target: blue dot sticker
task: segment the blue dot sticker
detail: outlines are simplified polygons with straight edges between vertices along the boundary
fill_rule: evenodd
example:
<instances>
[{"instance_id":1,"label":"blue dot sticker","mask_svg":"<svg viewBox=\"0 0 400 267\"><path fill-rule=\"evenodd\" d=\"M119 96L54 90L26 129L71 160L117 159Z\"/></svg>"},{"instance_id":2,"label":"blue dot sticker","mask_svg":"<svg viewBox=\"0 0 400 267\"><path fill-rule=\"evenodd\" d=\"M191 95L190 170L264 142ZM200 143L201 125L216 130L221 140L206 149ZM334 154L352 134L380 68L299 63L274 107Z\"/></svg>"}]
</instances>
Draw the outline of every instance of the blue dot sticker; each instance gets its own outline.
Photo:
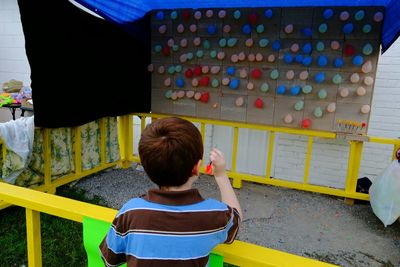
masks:
<instances>
[{"instance_id":1,"label":"blue dot sticker","mask_svg":"<svg viewBox=\"0 0 400 267\"><path fill-rule=\"evenodd\" d=\"M321 56L318 56L317 62L320 67L326 67L328 64L328 57L324 55L319 55Z\"/></svg>"},{"instance_id":2,"label":"blue dot sticker","mask_svg":"<svg viewBox=\"0 0 400 267\"><path fill-rule=\"evenodd\" d=\"M292 88L291 86L290 93L292 96L296 96L300 93L301 89L301 87L299 86L293 86Z\"/></svg>"},{"instance_id":3,"label":"blue dot sticker","mask_svg":"<svg viewBox=\"0 0 400 267\"><path fill-rule=\"evenodd\" d=\"M305 56L303 59L302 64L305 66L310 66L312 64L313 58L310 56Z\"/></svg>"},{"instance_id":4,"label":"blue dot sticker","mask_svg":"<svg viewBox=\"0 0 400 267\"><path fill-rule=\"evenodd\" d=\"M272 18L273 14L273 11L270 9L268 9L264 11L264 16L269 19Z\"/></svg>"},{"instance_id":5,"label":"blue dot sticker","mask_svg":"<svg viewBox=\"0 0 400 267\"><path fill-rule=\"evenodd\" d=\"M334 13L332 9L325 9L323 13L323 15L324 19L331 19Z\"/></svg>"},{"instance_id":6,"label":"blue dot sticker","mask_svg":"<svg viewBox=\"0 0 400 267\"><path fill-rule=\"evenodd\" d=\"M307 54L311 53L312 49L312 47L311 43L306 43L302 48L303 53Z\"/></svg>"},{"instance_id":7,"label":"blue dot sticker","mask_svg":"<svg viewBox=\"0 0 400 267\"><path fill-rule=\"evenodd\" d=\"M354 29L354 25L352 23L348 23L344 25L343 28L343 32L346 34L350 34L352 33Z\"/></svg>"},{"instance_id":8,"label":"blue dot sticker","mask_svg":"<svg viewBox=\"0 0 400 267\"><path fill-rule=\"evenodd\" d=\"M279 51L281 47L281 44L279 40L275 40L272 44L272 47L273 51Z\"/></svg>"},{"instance_id":9,"label":"blue dot sticker","mask_svg":"<svg viewBox=\"0 0 400 267\"><path fill-rule=\"evenodd\" d=\"M283 59L286 64L289 64L293 62L293 56L289 53L285 53Z\"/></svg>"},{"instance_id":10,"label":"blue dot sticker","mask_svg":"<svg viewBox=\"0 0 400 267\"><path fill-rule=\"evenodd\" d=\"M302 34L306 37L311 37L312 35L312 29L307 27L303 29L302 30Z\"/></svg>"},{"instance_id":11,"label":"blue dot sticker","mask_svg":"<svg viewBox=\"0 0 400 267\"><path fill-rule=\"evenodd\" d=\"M333 64L335 68L340 68L344 66L344 60L341 58L335 58Z\"/></svg>"},{"instance_id":12,"label":"blue dot sticker","mask_svg":"<svg viewBox=\"0 0 400 267\"><path fill-rule=\"evenodd\" d=\"M226 71L227 75L230 75L231 76L235 74L236 70L236 68L232 66L228 67Z\"/></svg>"},{"instance_id":13,"label":"blue dot sticker","mask_svg":"<svg viewBox=\"0 0 400 267\"><path fill-rule=\"evenodd\" d=\"M315 82L318 83L322 83L326 80L325 79L326 76L324 72L321 72L317 73L314 77Z\"/></svg>"},{"instance_id":14,"label":"blue dot sticker","mask_svg":"<svg viewBox=\"0 0 400 267\"><path fill-rule=\"evenodd\" d=\"M295 57L295 61L296 63L300 63L300 65L303 61L303 57L304 58L302 54L297 54Z\"/></svg>"},{"instance_id":15,"label":"blue dot sticker","mask_svg":"<svg viewBox=\"0 0 400 267\"><path fill-rule=\"evenodd\" d=\"M364 58L360 55L356 55L353 59L353 61L352 61L355 66L361 66L363 64L364 60Z\"/></svg>"},{"instance_id":16,"label":"blue dot sticker","mask_svg":"<svg viewBox=\"0 0 400 267\"><path fill-rule=\"evenodd\" d=\"M215 35L217 32L217 26L213 24L209 24L211 25L208 25L207 29L207 33L210 35Z\"/></svg>"},{"instance_id":17,"label":"blue dot sticker","mask_svg":"<svg viewBox=\"0 0 400 267\"><path fill-rule=\"evenodd\" d=\"M356 12L355 16L355 20L359 21L363 19L365 15L365 11L364 10L360 10Z\"/></svg>"},{"instance_id":18,"label":"blue dot sticker","mask_svg":"<svg viewBox=\"0 0 400 267\"><path fill-rule=\"evenodd\" d=\"M251 30L251 25L249 24L244 24L242 27L242 32L245 34L250 34L252 29Z\"/></svg>"},{"instance_id":19,"label":"blue dot sticker","mask_svg":"<svg viewBox=\"0 0 400 267\"><path fill-rule=\"evenodd\" d=\"M232 79L230 82L229 87L234 90L237 89L238 89L240 82L240 80L238 79Z\"/></svg>"},{"instance_id":20,"label":"blue dot sticker","mask_svg":"<svg viewBox=\"0 0 400 267\"><path fill-rule=\"evenodd\" d=\"M162 11L158 11L156 14L156 19L159 20L164 20L165 16L164 12Z\"/></svg>"},{"instance_id":21,"label":"blue dot sticker","mask_svg":"<svg viewBox=\"0 0 400 267\"><path fill-rule=\"evenodd\" d=\"M177 87L181 88L184 87L185 83L183 78L178 78L175 83Z\"/></svg>"},{"instance_id":22,"label":"blue dot sticker","mask_svg":"<svg viewBox=\"0 0 400 267\"><path fill-rule=\"evenodd\" d=\"M276 92L276 93L281 95L285 94L286 90L286 87L283 85L281 85L277 87Z\"/></svg>"}]
</instances>

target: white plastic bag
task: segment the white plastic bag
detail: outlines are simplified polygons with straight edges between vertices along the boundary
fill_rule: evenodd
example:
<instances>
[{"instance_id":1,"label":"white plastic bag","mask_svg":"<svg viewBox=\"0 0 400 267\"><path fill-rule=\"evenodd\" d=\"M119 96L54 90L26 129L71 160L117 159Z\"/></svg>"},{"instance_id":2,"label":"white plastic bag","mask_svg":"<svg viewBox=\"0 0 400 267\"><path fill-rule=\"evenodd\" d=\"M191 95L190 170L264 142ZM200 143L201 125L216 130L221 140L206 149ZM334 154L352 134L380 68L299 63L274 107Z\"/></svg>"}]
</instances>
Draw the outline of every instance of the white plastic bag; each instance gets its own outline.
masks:
<instances>
[{"instance_id":1,"label":"white plastic bag","mask_svg":"<svg viewBox=\"0 0 400 267\"><path fill-rule=\"evenodd\" d=\"M372 185L369 190L370 199L370 203L374 213L383 223L385 227L395 222L400 216L400 164L398 160L394 160L384 171L384 172L373 181Z\"/></svg>"}]
</instances>

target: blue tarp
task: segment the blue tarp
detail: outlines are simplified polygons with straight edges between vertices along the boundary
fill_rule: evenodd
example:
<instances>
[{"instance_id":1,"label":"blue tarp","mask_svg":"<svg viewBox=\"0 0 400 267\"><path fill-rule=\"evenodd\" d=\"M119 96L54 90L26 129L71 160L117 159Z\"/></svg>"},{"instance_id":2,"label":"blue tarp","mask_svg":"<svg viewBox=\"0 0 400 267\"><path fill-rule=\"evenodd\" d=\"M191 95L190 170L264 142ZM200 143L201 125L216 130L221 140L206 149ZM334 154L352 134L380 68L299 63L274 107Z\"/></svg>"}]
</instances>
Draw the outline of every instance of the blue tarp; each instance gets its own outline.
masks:
<instances>
[{"instance_id":1,"label":"blue tarp","mask_svg":"<svg viewBox=\"0 0 400 267\"><path fill-rule=\"evenodd\" d=\"M118 24L125 25L135 21L141 18L148 12L153 10L162 9L193 8L219 8L242 7L305 7L310 6L314 7L321 6L380 6L385 8L385 15L381 40L382 48L382 53L388 49L398 37L400 33L400 0L278 0L232 0L228 1L218 0L75 0L79 3L106 19Z\"/></svg>"}]
</instances>

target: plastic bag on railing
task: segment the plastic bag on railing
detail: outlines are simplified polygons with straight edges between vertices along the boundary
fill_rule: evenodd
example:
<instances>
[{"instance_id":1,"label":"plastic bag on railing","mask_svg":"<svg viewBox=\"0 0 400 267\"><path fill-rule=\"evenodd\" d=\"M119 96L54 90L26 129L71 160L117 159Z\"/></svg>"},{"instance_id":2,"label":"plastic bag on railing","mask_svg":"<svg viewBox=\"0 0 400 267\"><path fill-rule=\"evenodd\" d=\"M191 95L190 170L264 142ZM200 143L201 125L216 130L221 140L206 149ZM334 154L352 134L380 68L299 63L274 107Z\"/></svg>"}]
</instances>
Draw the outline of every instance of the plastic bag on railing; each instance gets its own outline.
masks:
<instances>
[{"instance_id":1,"label":"plastic bag on railing","mask_svg":"<svg viewBox=\"0 0 400 267\"><path fill-rule=\"evenodd\" d=\"M374 213L383 223L385 227L395 222L400 216L400 163L398 160L394 160L383 172L383 173L374 180L371 187L369 191L370 199L370 203Z\"/></svg>"}]
</instances>

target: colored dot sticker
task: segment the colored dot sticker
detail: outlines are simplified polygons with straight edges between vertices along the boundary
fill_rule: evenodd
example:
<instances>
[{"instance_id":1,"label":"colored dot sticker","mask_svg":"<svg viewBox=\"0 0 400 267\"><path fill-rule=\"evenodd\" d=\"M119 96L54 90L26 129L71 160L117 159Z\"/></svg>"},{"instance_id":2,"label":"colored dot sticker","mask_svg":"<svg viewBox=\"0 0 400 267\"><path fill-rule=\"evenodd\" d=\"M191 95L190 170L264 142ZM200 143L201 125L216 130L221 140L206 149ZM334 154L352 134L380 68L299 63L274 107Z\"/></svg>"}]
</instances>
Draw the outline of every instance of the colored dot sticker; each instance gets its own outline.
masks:
<instances>
[{"instance_id":1,"label":"colored dot sticker","mask_svg":"<svg viewBox=\"0 0 400 267\"><path fill-rule=\"evenodd\" d=\"M229 86L230 88L236 90L234 89L238 89L240 82L240 80L238 79L232 79L229 84Z\"/></svg>"},{"instance_id":2,"label":"colored dot sticker","mask_svg":"<svg viewBox=\"0 0 400 267\"><path fill-rule=\"evenodd\" d=\"M295 43L293 43L290 48L290 49L293 53L297 53L298 52L300 47L299 48L299 44Z\"/></svg>"},{"instance_id":3,"label":"colored dot sticker","mask_svg":"<svg viewBox=\"0 0 400 267\"><path fill-rule=\"evenodd\" d=\"M203 48L206 49L210 49L211 45L209 40L205 40L203 43Z\"/></svg>"},{"instance_id":4,"label":"colored dot sticker","mask_svg":"<svg viewBox=\"0 0 400 267\"><path fill-rule=\"evenodd\" d=\"M198 50L196 53L196 57L198 58L202 58L204 55L204 54L203 50Z\"/></svg>"},{"instance_id":5,"label":"colored dot sticker","mask_svg":"<svg viewBox=\"0 0 400 267\"><path fill-rule=\"evenodd\" d=\"M289 64L293 62L293 56L289 53L285 53L283 59L286 64Z\"/></svg>"},{"instance_id":6,"label":"colored dot sticker","mask_svg":"<svg viewBox=\"0 0 400 267\"><path fill-rule=\"evenodd\" d=\"M176 11L172 11L170 15L170 18L174 20L176 19L178 15Z\"/></svg>"},{"instance_id":7,"label":"colored dot sticker","mask_svg":"<svg viewBox=\"0 0 400 267\"><path fill-rule=\"evenodd\" d=\"M360 10L356 12L354 17L355 19L355 20L359 21L363 19L364 19L365 15L365 11L364 10Z\"/></svg>"},{"instance_id":8,"label":"colored dot sticker","mask_svg":"<svg viewBox=\"0 0 400 267\"><path fill-rule=\"evenodd\" d=\"M229 38L227 42L228 47L233 47L237 44L238 40L237 38Z\"/></svg>"},{"instance_id":9,"label":"colored dot sticker","mask_svg":"<svg viewBox=\"0 0 400 267\"><path fill-rule=\"evenodd\" d=\"M323 112L321 108L322 107L316 107L313 112L313 115L318 118L321 118L323 116Z\"/></svg>"},{"instance_id":10,"label":"colored dot sticker","mask_svg":"<svg viewBox=\"0 0 400 267\"><path fill-rule=\"evenodd\" d=\"M340 47L340 43L337 41L335 40L331 42L331 49L334 50L338 50Z\"/></svg>"},{"instance_id":11,"label":"colored dot sticker","mask_svg":"<svg viewBox=\"0 0 400 267\"><path fill-rule=\"evenodd\" d=\"M171 90L167 90L164 95L165 97L169 99L170 98L171 98L173 91Z\"/></svg>"},{"instance_id":12,"label":"colored dot sticker","mask_svg":"<svg viewBox=\"0 0 400 267\"><path fill-rule=\"evenodd\" d=\"M335 58L333 63L334 67L339 68L343 67L344 65L344 60L341 58Z\"/></svg>"},{"instance_id":13,"label":"colored dot sticker","mask_svg":"<svg viewBox=\"0 0 400 267\"><path fill-rule=\"evenodd\" d=\"M270 76L271 79L275 80L279 78L279 71L276 69L275 69L271 71Z\"/></svg>"},{"instance_id":14,"label":"colored dot sticker","mask_svg":"<svg viewBox=\"0 0 400 267\"><path fill-rule=\"evenodd\" d=\"M371 55L373 51L373 47L370 43L366 43L368 44L365 44L362 50L364 55Z\"/></svg>"},{"instance_id":15,"label":"colored dot sticker","mask_svg":"<svg viewBox=\"0 0 400 267\"><path fill-rule=\"evenodd\" d=\"M162 46L160 45L155 45L154 50L154 51L158 53L161 52L162 48Z\"/></svg>"},{"instance_id":16,"label":"colored dot sticker","mask_svg":"<svg viewBox=\"0 0 400 267\"><path fill-rule=\"evenodd\" d=\"M325 9L323 13L323 15L324 19L331 19L334 13L332 9Z\"/></svg>"},{"instance_id":17,"label":"colored dot sticker","mask_svg":"<svg viewBox=\"0 0 400 267\"><path fill-rule=\"evenodd\" d=\"M296 111L300 111L304 109L304 101L300 100L296 102L294 106L294 108Z\"/></svg>"},{"instance_id":18,"label":"colored dot sticker","mask_svg":"<svg viewBox=\"0 0 400 267\"><path fill-rule=\"evenodd\" d=\"M285 94L286 90L286 87L283 85L279 85L276 90L276 93L281 95Z\"/></svg>"},{"instance_id":19,"label":"colored dot sticker","mask_svg":"<svg viewBox=\"0 0 400 267\"><path fill-rule=\"evenodd\" d=\"M175 44L172 46L172 50L175 52L179 50L179 46Z\"/></svg>"},{"instance_id":20,"label":"colored dot sticker","mask_svg":"<svg viewBox=\"0 0 400 267\"><path fill-rule=\"evenodd\" d=\"M188 61L189 60L193 59L193 57L194 57L192 52L190 52L186 54L187 56Z\"/></svg>"},{"instance_id":21,"label":"colored dot sticker","mask_svg":"<svg viewBox=\"0 0 400 267\"><path fill-rule=\"evenodd\" d=\"M201 19L202 15L201 11L196 11L194 14L194 18L197 20Z\"/></svg>"},{"instance_id":22,"label":"colored dot sticker","mask_svg":"<svg viewBox=\"0 0 400 267\"><path fill-rule=\"evenodd\" d=\"M303 53L307 54L311 53L312 49L312 47L311 43L306 43L302 48Z\"/></svg>"},{"instance_id":23,"label":"colored dot sticker","mask_svg":"<svg viewBox=\"0 0 400 267\"><path fill-rule=\"evenodd\" d=\"M302 63L304 58L302 54L297 54L295 57L295 61L296 63L300 63L301 64Z\"/></svg>"},{"instance_id":24,"label":"colored dot sticker","mask_svg":"<svg viewBox=\"0 0 400 267\"><path fill-rule=\"evenodd\" d=\"M324 55L320 55L319 57L318 55L317 62L320 67L324 67L328 65L329 61L328 63L328 57Z\"/></svg>"},{"instance_id":25,"label":"colored dot sticker","mask_svg":"<svg viewBox=\"0 0 400 267\"><path fill-rule=\"evenodd\" d=\"M335 74L332 79L332 81L334 84L338 84L342 83L343 79L341 75L339 74Z\"/></svg>"},{"instance_id":26,"label":"colored dot sticker","mask_svg":"<svg viewBox=\"0 0 400 267\"><path fill-rule=\"evenodd\" d=\"M323 83L325 80L326 74L324 72L320 72L318 73L314 76L314 78L315 82L319 83Z\"/></svg>"},{"instance_id":27,"label":"colored dot sticker","mask_svg":"<svg viewBox=\"0 0 400 267\"><path fill-rule=\"evenodd\" d=\"M320 91L319 89L318 96L320 99L326 99L328 94L327 95L327 91L325 89L321 89Z\"/></svg>"},{"instance_id":28,"label":"colored dot sticker","mask_svg":"<svg viewBox=\"0 0 400 267\"><path fill-rule=\"evenodd\" d=\"M275 40L272 44L272 47L273 51L279 51L281 47L281 44L279 40Z\"/></svg>"},{"instance_id":29,"label":"colored dot sticker","mask_svg":"<svg viewBox=\"0 0 400 267\"><path fill-rule=\"evenodd\" d=\"M212 59L216 58L217 54L217 51L213 50L209 52L211 53L209 54L211 58L214 58Z\"/></svg>"},{"instance_id":30,"label":"colored dot sticker","mask_svg":"<svg viewBox=\"0 0 400 267\"><path fill-rule=\"evenodd\" d=\"M295 96L296 96L300 93L301 89L301 87L299 86L295 86L291 87L290 91L290 95Z\"/></svg>"},{"instance_id":31,"label":"colored dot sticker","mask_svg":"<svg viewBox=\"0 0 400 267\"><path fill-rule=\"evenodd\" d=\"M263 38L259 40L259 46L262 48L266 47L269 43L269 40L265 38Z\"/></svg>"},{"instance_id":32,"label":"colored dot sticker","mask_svg":"<svg viewBox=\"0 0 400 267\"><path fill-rule=\"evenodd\" d=\"M180 88L184 87L184 85L185 83L183 78L178 78L175 82L176 86Z\"/></svg>"},{"instance_id":33,"label":"colored dot sticker","mask_svg":"<svg viewBox=\"0 0 400 267\"><path fill-rule=\"evenodd\" d=\"M312 63L312 57L310 56L305 56L303 59L302 64L305 66L310 66Z\"/></svg>"},{"instance_id":34,"label":"colored dot sticker","mask_svg":"<svg viewBox=\"0 0 400 267\"><path fill-rule=\"evenodd\" d=\"M258 33L263 33L265 29L264 25L262 24L258 25L257 24L256 31Z\"/></svg>"},{"instance_id":35,"label":"colored dot sticker","mask_svg":"<svg viewBox=\"0 0 400 267\"><path fill-rule=\"evenodd\" d=\"M303 81L307 80L309 75L309 72L306 70L302 71L301 71L299 75L299 79Z\"/></svg>"},{"instance_id":36,"label":"colored dot sticker","mask_svg":"<svg viewBox=\"0 0 400 267\"><path fill-rule=\"evenodd\" d=\"M242 27L242 32L245 34L250 34L252 29L251 30L251 25L249 24L244 24Z\"/></svg>"},{"instance_id":37,"label":"colored dot sticker","mask_svg":"<svg viewBox=\"0 0 400 267\"><path fill-rule=\"evenodd\" d=\"M305 85L304 87L303 85L302 91L304 94L308 94L312 92L313 88L311 85Z\"/></svg>"},{"instance_id":38,"label":"colored dot sticker","mask_svg":"<svg viewBox=\"0 0 400 267\"><path fill-rule=\"evenodd\" d=\"M174 66L170 66L167 71L169 74L174 74L175 72L175 67Z\"/></svg>"},{"instance_id":39,"label":"colored dot sticker","mask_svg":"<svg viewBox=\"0 0 400 267\"><path fill-rule=\"evenodd\" d=\"M217 26L213 24L209 24L211 25L208 25L207 29L207 33L210 35L215 35L217 32Z\"/></svg>"},{"instance_id":40,"label":"colored dot sticker","mask_svg":"<svg viewBox=\"0 0 400 267\"><path fill-rule=\"evenodd\" d=\"M311 37L312 35L312 29L307 27L303 29L302 30L302 34L306 37Z\"/></svg>"},{"instance_id":41,"label":"colored dot sticker","mask_svg":"<svg viewBox=\"0 0 400 267\"><path fill-rule=\"evenodd\" d=\"M354 29L354 25L352 23L348 23L343 26L343 30L344 34L350 34L352 33Z\"/></svg>"},{"instance_id":42,"label":"colored dot sticker","mask_svg":"<svg viewBox=\"0 0 400 267\"><path fill-rule=\"evenodd\" d=\"M156 14L156 19L159 20L164 20L165 16L164 12L162 11L158 11Z\"/></svg>"},{"instance_id":43,"label":"colored dot sticker","mask_svg":"<svg viewBox=\"0 0 400 267\"><path fill-rule=\"evenodd\" d=\"M180 73L182 70L182 66L180 65L176 65L175 68L175 72Z\"/></svg>"},{"instance_id":44,"label":"colored dot sticker","mask_svg":"<svg viewBox=\"0 0 400 267\"><path fill-rule=\"evenodd\" d=\"M294 31L294 27L293 24L289 24L285 26L284 31L285 33L289 34L293 32Z\"/></svg>"},{"instance_id":45,"label":"colored dot sticker","mask_svg":"<svg viewBox=\"0 0 400 267\"><path fill-rule=\"evenodd\" d=\"M239 19L241 16L241 12L239 10L235 10L233 14L233 16L235 19Z\"/></svg>"},{"instance_id":46,"label":"colored dot sticker","mask_svg":"<svg viewBox=\"0 0 400 267\"><path fill-rule=\"evenodd\" d=\"M325 23L321 24L320 24L318 28L318 31L323 34L324 33L326 33L328 29L328 25Z\"/></svg>"},{"instance_id":47,"label":"colored dot sticker","mask_svg":"<svg viewBox=\"0 0 400 267\"><path fill-rule=\"evenodd\" d=\"M263 83L260 88L260 91L265 93L268 92L269 88L269 87L268 83Z\"/></svg>"},{"instance_id":48,"label":"colored dot sticker","mask_svg":"<svg viewBox=\"0 0 400 267\"><path fill-rule=\"evenodd\" d=\"M363 33L370 33L372 29L372 26L369 24L365 24L362 28Z\"/></svg>"},{"instance_id":49,"label":"colored dot sticker","mask_svg":"<svg viewBox=\"0 0 400 267\"><path fill-rule=\"evenodd\" d=\"M264 16L269 19L270 17L271 19L273 15L273 11L270 9L268 9L264 11Z\"/></svg>"},{"instance_id":50,"label":"colored dot sticker","mask_svg":"<svg viewBox=\"0 0 400 267\"><path fill-rule=\"evenodd\" d=\"M229 33L231 30L231 26L229 25L224 25L223 28L223 32L225 33Z\"/></svg>"},{"instance_id":51,"label":"colored dot sticker","mask_svg":"<svg viewBox=\"0 0 400 267\"><path fill-rule=\"evenodd\" d=\"M224 47L227 45L227 40L224 38L223 38L219 40L219 46L223 48Z\"/></svg>"},{"instance_id":52,"label":"colored dot sticker","mask_svg":"<svg viewBox=\"0 0 400 267\"><path fill-rule=\"evenodd\" d=\"M236 70L236 68L232 66L231 66L227 68L226 73L226 74L231 76L235 74Z\"/></svg>"},{"instance_id":53,"label":"colored dot sticker","mask_svg":"<svg viewBox=\"0 0 400 267\"><path fill-rule=\"evenodd\" d=\"M339 18L341 19L339 20L345 21L349 19L350 15L348 11L344 11L342 13L341 11Z\"/></svg>"},{"instance_id":54,"label":"colored dot sticker","mask_svg":"<svg viewBox=\"0 0 400 267\"><path fill-rule=\"evenodd\" d=\"M324 51L325 47L325 46L324 42L320 41L318 41L316 45L316 49L319 53L320 52Z\"/></svg>"},{"instance_id":55,"label":"colored dot sticker","mask_svg":"<svg viewBox=\"0 0 400 267\"><path fill-rule=\"evenodd\" d=\"M377 12L375 13L373 18L375 22L380 22L382 21L384 16L382 12Z\"/></svg>"},{"instance_id":56,"label":"colored dot sticker","mask_svg":"<svg viewBox=\"0 0 400 267\"><path fill-rule=\"evenodd\" d=\"M217 79L213 79L211 83L211 85L213 88L217 88L219 85L219 80Z\"/></svg>"},{"instance_id":57,"label":"colored dot sticker","mask_svg":"<svg viewBox=\"0 0 400 267\"><path fill-rule=\"evenodd\" d=\"M352 61L355 66L361 66L363 64L364 60L362 56L360 55L356 55L353 59Z\"/></svg>"}]
</instances>

